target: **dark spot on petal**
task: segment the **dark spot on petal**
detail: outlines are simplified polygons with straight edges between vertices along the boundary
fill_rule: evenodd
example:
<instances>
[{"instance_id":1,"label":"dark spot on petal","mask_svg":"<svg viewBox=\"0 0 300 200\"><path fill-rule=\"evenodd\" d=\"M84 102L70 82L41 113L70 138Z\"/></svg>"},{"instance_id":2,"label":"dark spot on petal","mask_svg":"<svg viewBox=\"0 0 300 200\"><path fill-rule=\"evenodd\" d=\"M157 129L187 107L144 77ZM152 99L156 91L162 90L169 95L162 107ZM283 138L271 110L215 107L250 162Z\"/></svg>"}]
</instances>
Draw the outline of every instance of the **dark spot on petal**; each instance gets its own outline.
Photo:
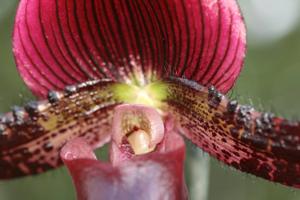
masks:
<instances>
[{"instance_id":1,"label":"dark spot on petal","mask_svg":"<svg viewBox=\"0 0 300 200\"><path fill-rule=\"evenodd\" d=\"M208 89L209 94L208 92L209 105L215 108L217 108L222 100L224 96L222 95L224 94L222 94L216 90L214 86L210 86Z\"/></svg>"},{"instance_id":2,"label":"dark spot on petal","mask_svg":"<svg viewBox=\"0 0 300 200\"><path fill-rule=\"evenodd\" d=\"M53 103L57 102L60 98L60 93L56 91L49 91L48 96L47 97L50 103Z\"/></svg>"},{"instance_id":3,"label":"dark spot on petal","mask_svg":"<svg viewBox=\"0 0 300 200\"><path fill-rule=\"evenodd\" d=\"M236 162L234 161L230 163L230 165L237 169L240 169L240 165Z\"/></svg>"},{"instance_id":4,"label":"dark spot on petal","mask_svg":"<svg viewBox=\"0 0 300 200\"><path fill-rule=\"evenodd\" d=\"M259 164L259 161L255 158L250 158L248 159L242 159L240 162L240 166L241 164L242 169L248 172L252 172L257 171L257 168Z\"/></svg>"},{"instance_id":5,"label":"dark spot on petal","mask_svg":"<svg viewBox=\"0 0 300 200\"><path fill-rule=\"evenodd\" d=\"M230 113L235 113L238 106L238 102L235 100L231 100L233 101L229 101L227 105L227 111Z\"/></svg>"},{"instance_id":6,"label":"dark spot on petal","mask_svg":"<svg viewBox=\"0 0 300 200\"><path fill-rule=\"evenodd\" d=\"M53 145L49 142L48 142L43 145L43 149L47 152L51 151L52 149L53 151Z\"/></svg>"},{"instance_id":7,"label":"dark spot on petal","mask_svg":"<svg viewBox=\"0 0 300 200\"><path fill-rule=\"evenodd\" d=\"M235 128L230 128L230 132L233 137L237 138L239 135L239 129Z\"/></svg>"},{"instance_id":8,"label":"dark spot on petal","mask_svg":"<svg viewBox=\"0 0 300 200\"><path fill-rule=\"evenodd\" d=\"M259 149L266 149L268 144L268 141L264 138L256 134L251 133L247 131L245 131L241 136L241 140L246 143L249 144L250 144Z\"/></svg>"},{"instance_id":9,"label":"dark spot on petal","mask_svg":"<svg viewBox=\"0 0 300 200\"><path fill-rule=\"evenodd\" d=\"M34 101L31 101L27 103L24 108L25 108L25 109L28 113L30 116L31 116L37 113L38 109L38 102Z\"/></svg>"},{"instance_id":10,"label":"dark spot on petal","mask_svg":"<svg viewBox=\"0 0 300 200\"><path fill-rule=\"evenodd\" d=\"M267 163L263 163L263 164L259 166L257 174L258 175L264 178L269 179L271 178L269 174L269 173L272 169Z\"/></svg>"}]
</instances>

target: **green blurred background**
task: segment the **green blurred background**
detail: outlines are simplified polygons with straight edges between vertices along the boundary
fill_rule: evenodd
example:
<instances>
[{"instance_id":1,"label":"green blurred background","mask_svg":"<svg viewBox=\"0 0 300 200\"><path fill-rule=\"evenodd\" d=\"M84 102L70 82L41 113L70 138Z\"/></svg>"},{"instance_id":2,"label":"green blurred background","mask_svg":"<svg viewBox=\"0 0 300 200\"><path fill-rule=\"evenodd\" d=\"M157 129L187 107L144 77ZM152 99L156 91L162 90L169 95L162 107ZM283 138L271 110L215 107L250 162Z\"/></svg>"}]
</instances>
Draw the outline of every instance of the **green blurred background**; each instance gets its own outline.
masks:
<instances>
[{"instance_id":1,"label":"green blurred background","mask_svg":"<svg viewBox=\"0 0 300 200\"><path fill-rule=\"evenodd\" d=\"M251 104L260 109L274 112L279 115L294 119L300 118L300 107L299 103L300 95L300 17L300 0L240 0L248 29L248 51L244 69L235 87L229 95L239 99L242 103ZM210 167L208 196L209 200L288 200L300 200L300 191L277 184L271 183L226 167L215 160L211 158ZM0 0L0 112L7 112L13 104L19 105L33 98L23 83L16 71L11 48L11 35L17 0ZM38 176L0 183L0 200L37 200L41 199L46 200L54 199L63 200L75 199L74 190L65 169L61 169ZM207 155L200 154L197 159L207 158ZM187 166L194 161L188 161Z\"/></svg>"}]
</instances>

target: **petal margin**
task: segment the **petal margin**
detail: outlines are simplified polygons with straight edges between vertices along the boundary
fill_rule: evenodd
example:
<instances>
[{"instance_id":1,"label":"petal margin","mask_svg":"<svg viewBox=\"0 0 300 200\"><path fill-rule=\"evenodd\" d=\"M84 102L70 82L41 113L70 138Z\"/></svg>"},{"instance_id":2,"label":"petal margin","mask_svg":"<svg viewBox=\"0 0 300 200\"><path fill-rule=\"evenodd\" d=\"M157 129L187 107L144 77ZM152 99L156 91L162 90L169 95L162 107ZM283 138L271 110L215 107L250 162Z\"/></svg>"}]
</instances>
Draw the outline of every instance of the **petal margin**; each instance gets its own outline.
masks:
<instances>
[{"instance_id":1,"label":"petal margin","mask_svg":"<svg viewBox=\"0 0 300 200\"><path fill-rule=\"evenodd\" d=\"M224 96L212 87L208 88L202 86L194 82L183 79L174 78L165 81L168 86L167 111L177 117L178 122L181 133L199 147L221 161L235 168L275 182L295 187L300 188L300 122L287 120L273 115L269 113L261 113L256 111L250 106L238 105L237 101L230 101Z\"/></svg>"},{"instance_id":2,"label":"petal margin","mask_svg":"<svg viewBox=\"0 0 300 200\"><path fill-rule=\"evenodd\" d=\"M59 157L60 148L69 140L73 138L82 137L87 141L92 148L97 148L110 141L111 137L111 124L114 107L120 104L114 97L110 87L114 85L114 82L109 80L103 81L91 81L75 86L67 86L64 92L49 92L48 100L28 103L24 108L19 107L15 107L12 112L0 117L0 179L8 179L41 173L50 169L59 167L62 163Z\"/></svg>"},{"instance_id":3,"label":"petal margin","mask_svg":"<svg viewBox=\"0 0 300 200\"><path fill-rule=\"evenodd\" d=\"M127 78L143 79L143 77L136 77L136 72L140 72L147 82L153 76L166 76L170 75L192 79L203 85L215 85L221 92L227 92L233 85L241 69L245 52L245 28L236 0L138 0L134 1L124 0L99 1L89 0L21 0L16 16L13 40L13 48L17 65L21 75L33 93L41 97L45 97L49 89L61 89L66 85L77 83L91 79L109 78L116 80L123 81Z\"/></svg>"}]
</instances>

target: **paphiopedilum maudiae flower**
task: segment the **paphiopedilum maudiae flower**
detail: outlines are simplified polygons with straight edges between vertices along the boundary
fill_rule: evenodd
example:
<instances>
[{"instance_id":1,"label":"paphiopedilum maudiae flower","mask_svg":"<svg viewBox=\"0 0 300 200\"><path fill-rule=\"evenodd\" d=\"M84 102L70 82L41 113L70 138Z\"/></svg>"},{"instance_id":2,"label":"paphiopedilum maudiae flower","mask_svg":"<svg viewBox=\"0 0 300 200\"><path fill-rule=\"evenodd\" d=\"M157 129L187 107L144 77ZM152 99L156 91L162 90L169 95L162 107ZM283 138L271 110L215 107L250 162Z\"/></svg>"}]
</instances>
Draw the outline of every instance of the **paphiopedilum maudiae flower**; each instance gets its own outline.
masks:
<instances>
[{"instance_id":1,"label":"paphiopedilum maudiae flower","mask_svg":"<svg viewBox=\"0 0 300 200\"><path fill-rule=\"evenodd\" d=\"M123 104L148 106L161 114L155 119L163 119L165 128L170 120L173 123L174 136L178 132L212 156L233 167L269 180L296 187L300 187L299 140L299 122L294 122L266 113L256 112L252 107L239 105L236 101L230 101L224 96L232 87L241 70L245 53L245 28L238 6L234 0L117 0L106 1L102 0L21 0L16 18L13 40L13 49L20 74L28 86L37 97L48 100L28 103L24 108L15 107L12 111L1 118L0 130L1 134L0 177L6 179L43 172L61 165L60 150L66 142L78 137L83 137L90 147L97 148L110 141L115 123L111 120ZM162 138L139 157L134 150L145 141L152 145L152 132L144 129L151 125L152 118L147 116L148 111L140 111L146 115L145 122L132 114L127 124L119 128L123 140L116 140L117 151L125 147L129 147L120 153L131 151L133 158L128 161L132 166L144 159L166 166L156 159L178 149L160 152L159 144L170 144L165 141L168 131L164 130ZM90 150L82 140L74 140L65 147L64 151L73 150L74 145L82 146L83 152L73 152L80 158L85 157L93 163ZM62 153L63 158L69 167L68 157ZM129 138L137 132L137 137ZM134 130L128 124L134 124ZM121 122L124 117L121 112Z\"/></svg>"}]
</instances>

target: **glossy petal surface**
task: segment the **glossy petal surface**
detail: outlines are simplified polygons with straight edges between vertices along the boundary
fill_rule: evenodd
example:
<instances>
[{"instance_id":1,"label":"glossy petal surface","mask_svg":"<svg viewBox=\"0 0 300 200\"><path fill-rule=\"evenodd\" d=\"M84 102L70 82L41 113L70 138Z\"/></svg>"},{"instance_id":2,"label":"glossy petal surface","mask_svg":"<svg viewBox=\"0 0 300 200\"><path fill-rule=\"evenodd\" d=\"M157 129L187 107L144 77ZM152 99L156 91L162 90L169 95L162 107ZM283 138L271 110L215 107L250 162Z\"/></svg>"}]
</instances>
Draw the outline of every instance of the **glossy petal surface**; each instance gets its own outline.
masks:
<instances>
[{"instance_id":1,"label":"glossy petal surface","mask_svg":"<svg viewBox=\"0 0 300 200\"><path fill-rule=\"evenodd\" d=\"M134 1L124 0L34 0L21 0L16 18L13 40L13 48L19 72L31 90L40 97L45 97L49 89L61 89L66 85L82 82L91 79L110 78L114 80L125 81L134 80L142 83L156 77L174 76L185 77L197 81L203 85L215 85L221 92L226 92L231 88L241 69L245 52L245 27L235 0L138 0Z\"/></svg>"},{"instance_id":2,"label":"glossy petal surface","mask_svg":"<svg viewBox=\"0 0 300 200\"><path fill-rule=\"evenodd\" d=\"M77 191L77 196L79 200L99 200L103 199L108 200L113 199L136 200L142 199L147 200L165 199L168 200L177 200L187 199L187 195L183 177L184 147L183 140L177 135L173 134L167 137L171 137L165 140L167 148L161 148L158 152L136 157L131 160L123 162L116 166L96 160L91 148L81 139L76 139L68 143L61 151L61 157L68 168L71 175Z\"/></svg>"},{"instance_id":3,"label":"glossy petal surface","mask_svg":"<svg viewBox=\"0 0 300 200\"><path fill-rule=\"evenodd\" d=\"M178 117L177 121L183 135L190 139L193 143L219 160L242 171L247 172L272 181L295 187L300 187L300 123L287 120L273 115L269 113L262 113L255 111L252 107L239 105L236 101L230 101L224 96L213 88L208 89L194 82L183 79L172 79L165 82L168 84L167 111Z\"/></svg>"}]
</instances>

